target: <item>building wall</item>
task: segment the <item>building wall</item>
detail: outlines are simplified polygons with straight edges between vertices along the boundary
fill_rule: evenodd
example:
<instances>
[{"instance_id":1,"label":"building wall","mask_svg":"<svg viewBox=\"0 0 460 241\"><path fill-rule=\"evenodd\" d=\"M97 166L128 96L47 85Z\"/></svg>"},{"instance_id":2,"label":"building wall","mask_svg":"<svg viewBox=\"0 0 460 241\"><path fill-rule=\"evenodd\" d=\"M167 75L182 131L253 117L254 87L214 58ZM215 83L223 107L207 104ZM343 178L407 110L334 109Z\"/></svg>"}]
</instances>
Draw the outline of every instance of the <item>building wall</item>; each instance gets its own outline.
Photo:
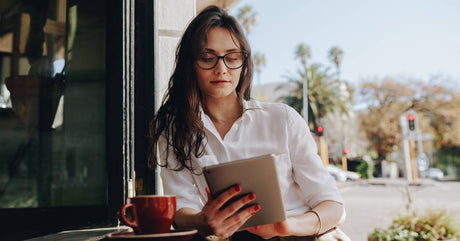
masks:
<instances>
[{"instance_id":1,"label":"building wall","mask_svg":"<svg viewBox=\"0 0 460 241\"><path fill-rule=\"evenodd\" d=\"M157 109L161 103L161 102L174 66L176 48L182 34L190 20L195 16L196 10L196 0L157 0L155 8L156 13L154 14L155 18L155 86L155 104Z\"/></svg>"}]
</instances>

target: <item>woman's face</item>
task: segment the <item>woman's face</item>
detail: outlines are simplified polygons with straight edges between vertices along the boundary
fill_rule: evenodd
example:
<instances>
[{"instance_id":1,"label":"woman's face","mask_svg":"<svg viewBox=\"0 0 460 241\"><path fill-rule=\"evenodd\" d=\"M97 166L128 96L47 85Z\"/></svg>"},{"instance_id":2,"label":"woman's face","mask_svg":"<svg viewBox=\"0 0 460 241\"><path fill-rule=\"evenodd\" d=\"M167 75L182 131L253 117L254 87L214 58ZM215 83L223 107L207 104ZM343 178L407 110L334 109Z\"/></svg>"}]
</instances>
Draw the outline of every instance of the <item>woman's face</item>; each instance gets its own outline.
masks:
<instances>
[{"instance_id":1,"label":"woman's face","mask_svg":"<svg viewBox=\"0 0 460 241\"><path fill-rule=\"evenodd\" d=\"M195 65L195 69L197 77L198 86L206 99L213 98L218 98L229 97L232 95L236 96L236 90L242 69L242 67L231 69L232 68L239 65L239 60L244 62L244 58L241 60L242 54L229 54L225 59L226 63L229 67L224 64L224 59L220 58L217 61L217 65L212 68L216 56L223 56L229 53L241 52L240 46L235 37L232 39L231 33L227 29L220 27L215 27L210 29L207 35L207 42ZM211 69L204 69L201 67L209 68Z\"/></svg>"}]
</instances>

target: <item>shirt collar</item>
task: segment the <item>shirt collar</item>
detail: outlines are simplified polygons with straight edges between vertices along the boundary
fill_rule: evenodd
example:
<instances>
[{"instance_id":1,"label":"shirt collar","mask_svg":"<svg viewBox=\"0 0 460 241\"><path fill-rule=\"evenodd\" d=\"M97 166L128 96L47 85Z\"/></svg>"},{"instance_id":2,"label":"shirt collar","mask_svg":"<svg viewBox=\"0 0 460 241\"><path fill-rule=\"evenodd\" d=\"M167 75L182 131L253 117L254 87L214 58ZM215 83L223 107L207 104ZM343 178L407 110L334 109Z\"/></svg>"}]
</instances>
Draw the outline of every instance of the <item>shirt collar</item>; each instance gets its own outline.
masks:
<instances>
[{"instance_id":1,"label":"shirt collar","mask_svg":"<svg viewBox=\"0 0 460 241\"><path fill-rule=\"evenodd\" d=\"M248 100L243 100L243 112L247 110L257 109L261 109L262 108L259 102L252 99ZM204 111L201 103L200 102L199 108L199 112L202 114L204 114Z\"/></svg>"},{"instance_id":2,"label":"shirt collar","mask_svg":"<svg viewBox=\"0 0 460 241\"><path fill-rule=\"evenodd\" d=\"M243 98L243 116L247 114L249 119L252 120L251 114L250 116L246 111L248 110L252 110L261 109L262 107L258 101L252 99L248 100L244 100ZM206 115L201 104L201 102L199 106L199 110L201 117L201 119L204 123L204 116ZM211 121L208 116L207 118L209 119L208 121Z\"/></svg>"},{"instance_id":3,"label":"shirt collar","mask_svg":"<svg viewBox=\"0 0 460 241\"><path fill-rule=\"evenodd\" d=\"M262 108L259 102L256 101L252 99L250 100L243 100L243 111L255 109L260 109Z\"/></svg>"}]
</instances>

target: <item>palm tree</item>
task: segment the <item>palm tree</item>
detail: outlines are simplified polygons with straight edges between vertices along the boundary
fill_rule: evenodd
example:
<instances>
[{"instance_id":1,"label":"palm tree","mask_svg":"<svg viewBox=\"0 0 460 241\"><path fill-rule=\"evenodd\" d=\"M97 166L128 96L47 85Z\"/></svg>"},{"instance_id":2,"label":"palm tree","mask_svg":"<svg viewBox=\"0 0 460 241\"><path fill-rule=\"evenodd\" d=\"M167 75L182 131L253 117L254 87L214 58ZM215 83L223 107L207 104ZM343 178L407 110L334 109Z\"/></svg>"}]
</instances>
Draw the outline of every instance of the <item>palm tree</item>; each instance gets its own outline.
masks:
<instances>
[{"instance_id":1,"label":"palm tree","mask_svg":"<svg viewBox=\"0 0 460 241\"><path fill-rule=\"evenodd\" d=\"M331 48L329 52L329 56L328 56L330 60L334 63L337 69L337 74L339 77L340 73L340 65L342 61L343 57L343 50L336 46L335 46Z\"/></svg>"},{"instance_id":2,"label":"palm tree","mask_svg":"<svg viewBox=\"0 0 460 241\"><path fill-rule=\"evenodd\" d=\"M257 20L257 12L254 12L252 6L248 5L244 5L246 6L243 6L238 9L237 18L243 26L248 34L252 32L252 27L256 24Z\"/></svg>"},{"instance_id":3,"label":"palm tree","mask_svg":"<svg viewBox=\"0 0 460 241\"><path fill-rule=\"evenodd\" d=\"M296 59L300 59L302 65L306 67L307 61L311 56L311 51L309 46L304 43L300 43L297 47L295 51L295 57Z\"/></svg>"},{"instance_id":4,"label":"palm tree","mask_svg":"<svg viewBox=\"0 0 460 241\"><path fill-rule=\"evenodd\" d=\"M319 120L329 113L338 108L347 113L348 111L348 106L339 93L341 93L341 83L338 79L333 79L329 73L329 68L324 68L319 64L312 64L310 67L302 66L302 68L298 69L297 74L287 77L288 81L295 83L294 88L290 84L291 91L288 95L280 97L279 100L291 106L300 113L302 112L303 100L303 96L302 92L304 83L308 83L307 90L308 88L308 120L309 126L313 125L313 129L315 129L320 125Z\"/></svg>"},{"instance_id":5,"label":"palm tree","mask_svg":"<svg viewBox=\"0 0 460 241\"><path fill-rule=\"evenodd\" d=\"M265 55L263 53L257 52L254 55L254 62L255 70L257 73L258 79L258 83L260 86L261 82L261 71L263 67L265 67L266 62L265 61Z\"/></svg>"}]
</instances>

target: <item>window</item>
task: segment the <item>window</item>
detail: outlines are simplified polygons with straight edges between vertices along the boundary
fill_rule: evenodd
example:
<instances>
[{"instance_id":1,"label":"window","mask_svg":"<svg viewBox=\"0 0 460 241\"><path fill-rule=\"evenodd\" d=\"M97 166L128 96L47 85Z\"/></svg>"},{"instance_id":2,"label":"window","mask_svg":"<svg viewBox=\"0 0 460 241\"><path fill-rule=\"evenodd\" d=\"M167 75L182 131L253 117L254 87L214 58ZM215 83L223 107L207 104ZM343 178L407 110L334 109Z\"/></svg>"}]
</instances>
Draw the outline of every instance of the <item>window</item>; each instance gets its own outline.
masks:
<instances>
[{"instance_id":1,"label":"window","mask_svg":"<svg viewBox=\"0 0 460 241\"><path fill-rule=\"evenodd\" d=\"M153 193L154 173L146 168L146 152L148 143L145 135L153 108L153 7L152 1L135 1L136 18L122 9L129 9L130 0L107 1L46 0L40 1L11 0L0 3L1 20L0 27L0 215L6 222L0 232L0 239L11 237L26 238L70 228L112 225L117 223L116 212L126 198L129 182L133 176L133 166L138 170L138 193ZM132 45L126 43L126 36L134 36L136 46L142 46L142 53L136 54ZM127 87L132 85L138 90L130 101L132 92L126 92ZM133 26L136 20L136 33L122 27L128 24ZM126 75L126 69L135 69L131 77ZM134 138L139 139L131 149L125 147L132 144Z\"/></svg>"}]
</instances>

